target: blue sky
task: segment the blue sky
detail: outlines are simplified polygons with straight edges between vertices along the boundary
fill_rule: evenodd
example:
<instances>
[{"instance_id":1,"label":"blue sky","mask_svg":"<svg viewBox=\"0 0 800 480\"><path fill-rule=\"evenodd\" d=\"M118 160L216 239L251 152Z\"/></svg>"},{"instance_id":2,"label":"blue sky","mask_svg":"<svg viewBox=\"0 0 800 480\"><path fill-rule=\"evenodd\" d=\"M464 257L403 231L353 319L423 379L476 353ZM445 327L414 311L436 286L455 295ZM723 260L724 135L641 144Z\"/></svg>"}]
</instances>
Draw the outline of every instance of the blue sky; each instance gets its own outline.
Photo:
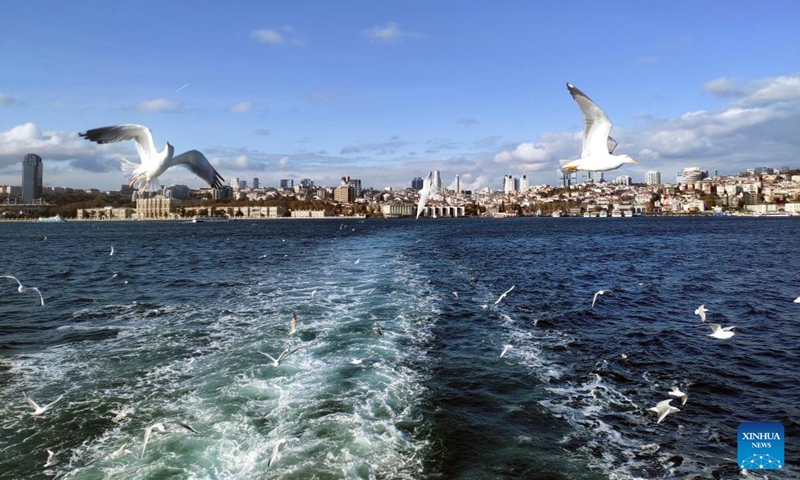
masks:
<instances>
[{"instance_id":1,"label":"blue sky","mask_svg":"<svg viewBox=\"0 0 800 480\"><path fill-rule=\"evenodd\" d=\"M413 178L438 168L446 184L458 173L467 188L501 188L503 175L528 175L532 184L556 184L557 161L579 157L582 116L564 86L569 81L589 95L613 120L618 154L626 153L640 162L606 174L606 179L627 174L642 182L645 170L660 170L665 180L686 165L726 174L758 166L800 166L800 28L800 9L795 1L549 2L340 1L232 2L138 2L135 10L130 3L7 1L0 6L0 184L20 185L22 157L31 151L44 157L44 185L118 189L126 180L119 168L119 158L137 159L132 142L98 147L76 136L78 132L105 125L134 122L151 127L158 147L170 140L177 152L201 149L226 180L259 178L264 185L276 185L281 178L306 179L334 186L343 175L362 179L364 186L405 188ZM173 169L161 178L162 184L184 183L197 188L202 182L183 169Z\"/></svg>"}]
</instances>

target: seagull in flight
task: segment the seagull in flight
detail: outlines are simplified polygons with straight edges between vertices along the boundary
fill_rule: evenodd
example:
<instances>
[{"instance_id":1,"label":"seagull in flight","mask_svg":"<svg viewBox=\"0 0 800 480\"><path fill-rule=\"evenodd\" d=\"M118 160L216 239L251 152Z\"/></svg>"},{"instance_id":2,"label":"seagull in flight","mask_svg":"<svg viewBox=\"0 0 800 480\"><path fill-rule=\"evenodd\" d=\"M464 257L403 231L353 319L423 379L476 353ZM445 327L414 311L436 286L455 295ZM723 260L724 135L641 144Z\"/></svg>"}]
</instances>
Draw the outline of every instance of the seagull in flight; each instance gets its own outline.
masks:
<instances>
[{"instance_id":1,"label":"seagull in flight","mask_svg":"<svg viewBox=\"0 0 800 480\"><path fill-rule=\"evenodd\" d=\"M289 334L293 334L296 332L296 328L297 318L295 313L293 311L290 326Z\"/></svg>"},{"instance_id":2,"label":"seagull in flight","mask_svg":"<svg viewBox=\"0 0 800 480\"><path fill-rule=\"evenodd\" d=\"M126 160L122 161L122 170L131 174L130 184L132 188L136 185L140 193L144 193L151 184L156 187L158 177L171 167L178 165L183 165L214 188L222 188L223 179L200 151L191 150L174 157L174 148L168 141L163 150L158 151L155 146L151 130L147 127L135 124L124 124L91 129L78 134L90 141L103 144L131 140L135 142L141 165Z\"/></svg>"},{"instance_id":3,"label":"seagull in flight","mask_svg":"<svg viewBox=\"0 0 800 480\"><path fill-rule=\"evenodd\" d=\"M113 245L112 245L110 249L110 251L109 256L113 256L115 252Z\"/></svg>"},{"instance_id":4,"label":"seagull in flight","mask_svg":"<svg viewBox=\"0 0 800 480\"><path fill-rule=\"evenodd\" d=\"M283 444L287 442L287 438L282 438L278 440L274 446L268 462L268 467L272 465L279 457L279 447Z\"/></svg>"},{"instance_id":5,"label":"seagull in flight","mask_svg":"<svg viewBox=\"0 0 800 480\"><path fill-rule=\"evenodd\" d=\"M795 299L793 303L800 303L800 297L799 297Z\"/></svg>"},{"instance_id":6,"label":"seagull in flight","mask_svg":"<svg viewBox=\"0 0 800 480\"><path fill-rule=\"evenodd\" d=\"M109 458L113 458L122 457L120 456L131 454L132 452L126 448L127 444L123 444L122 446L113 452L109 455Z\"/></svg>"},{"instance_id":7,"label":"seagull in flight","mask_svg":"<svg viewBox=\"0 0 800 480\"><path fill-rule=\"evenodd\" d=\"M680 398L681 400L682 405L686 403L688 396L686 393L681 391L678 386L673 386L669 392L670 397Z\"/></svg>"},{"instance_id":8,"label":"seagull in flight","mask_svg":"<svg viewBox=\"0 0 800 480\"><path fill-rule=\"evenodd\" d=\"M24 397L26 401L34 411L30 414L34 416L39 416L43 414L48 410L56 403L60 401L63 397L63 395L59 396L56 400L42 407L39 406L27 393L23 392Z\"/></svg>"},{"instance_id":9,"label":"seagull in flight","mask_svg":"<svg viewBox=\"0 0 800 480\"><path fill-rule=\"evenodd\" d=\"M720 339L728 339L734 336L736 334L732 331L736 326L723 327L719 324L715 323L708 323L707 325L711 328L712 332L709 336Z\"/></svg>"},{"instance_id":10,"label":"seagull in flight","mask_svg":"<svg viewBox=\"0 0 800 480\"><path fill-rule=\"evenodd\" d=\"M494 304L496 305L500 303L507 295L509 293L515 288L515 285L511 285L513 286L499 296L501 297L496 300Z\"/></svg>"},{"instance_id":11,"label":"seagull in flight","mask_svg":"<svg viewBox=\"0 0 800 480\"><path fill-rule=\"evenodd\" d=\"M613 295L613 291L609 290L598 290L594 295L592 305L591 307L593 308L599 295L603 295L607 293Z\"/></svg>"},{"instance_id":12,"label":"seagull in flight","mask_svg":"<svg viewBox=\"0 0 800 480\"><path fill-rule=\"evenodd\" d=\"M513 346L511 345L505 345L500 355L500 359L501 358L507 353L509 349L513 348Z\"/></svg>"},{"instance_id":13,"label":"seagull in flight","mask_svg":"<svg viewBox=\"0 0 800 480\"><path fill-rule=\"evenodd\" d=\"M423 186L419 193L420 197L418 202L416 219L418 219L424 209L428 199L433 193L433 187L432 172L429 172L423 182Z\"/></svg>"},{"instance_id":14,"label":"seagull in flight","mask_svg":"<svg viewBox=\"0 0 800 480\"><path fill-rule=\"evenodd\" d=\"M25 293L29 291L32 291L37 293L39 297L41 306L44 306L44 300L42 295L40 291L37 287L25 287L16 277L8 275L3 275L5 276L0 276L0 278L7 278L15 280L18 284L18 293Z\"/></svg>"},{"instance_id":15,"label":"seagull in flight","mask_svg":"<svg viewBox=\"0 0 800 480\"><path fill-rule=\"evenodd\" d=\"M654 412L658 414L658 418L657 423L661 423L667 415L680 411L679 409L670 405L672 399L668 399L657 403L656 407L649 408L648 411Z\"/></svg>"},{"instance_id":16,"label":"seagull in flight","mask_svg":"<svg viewBox=\"0 0 800 480\"><path fill-rule=\"evenodd\" d=\"M638 162L627 155L612 155L617 143L610 135L612 123L606 114L583 92L567 82L567 88L583 114L585 122L581 158L570 162L562 166L561 170L569 172L584 171L607 171L616 169L625 164L634 164Z\"/></svg>"},{"instance_id":17,"label":"seagull in flight","mask_svg":"<svg viewBox=\"0 0 800 480\"><path fill-rule=\"evenodd\" d=\"M694 312L695 314L700 316L701 317L701 321L704 322L706 321L706 314L708 311L704 306L704 304L698 307Z\"/></svg>"},{"instance_id":18,"label":"seagull in flight","mask_svg":"<svg viewBox=\"0 0 800 480\"><path fill-rule=\"evenodd\" d=\"M162 433L166 433L166 428L164 422L157 422L145 428L144 439L140 458L143 458L146 446L153 432L156 431ZM184 422L180 421L172 421L171 423L175 423L188 430L194 433L199 433L192 426Z\"/></svg>"},{"instance_id":19,"label":"seagull in flight","mask_svg":"<svg viewBox=\"0 0 800 480\"><path fill-rule=\"evenodd\" d=\"M59 462L55 457L55 452L47 448L48 456L47 460L44 466L45 468L53 466L59 463Z\"/></svg>"},{"instance_id":20,"label":"seagull in flight","mask_svg":"<svg viewBox=\"0 0 800 480\"><path fill-rule=\"evenodd\" d=\"M277 359L273 357L268 353L258 352L267 357L271 360L274 367L278 367L283 360L289 355L297 351L299 348L290 351L287 347L280 355L279 355Z\"/></svg>"}]
</instances>

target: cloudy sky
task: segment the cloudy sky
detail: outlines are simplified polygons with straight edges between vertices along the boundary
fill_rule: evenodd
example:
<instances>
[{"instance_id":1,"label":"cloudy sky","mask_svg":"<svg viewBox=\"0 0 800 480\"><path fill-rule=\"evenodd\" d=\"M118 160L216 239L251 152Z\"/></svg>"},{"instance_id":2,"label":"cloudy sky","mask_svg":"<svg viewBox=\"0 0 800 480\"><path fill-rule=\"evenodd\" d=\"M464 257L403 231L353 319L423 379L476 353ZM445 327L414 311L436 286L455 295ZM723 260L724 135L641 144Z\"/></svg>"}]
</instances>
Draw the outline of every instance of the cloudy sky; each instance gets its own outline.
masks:
<instances>
[{"instance_id":1,"label":"cloudy sky","mask_svg":"<svg viewBox=\"0 0 800 480\"><path fill-rule=\"evenodd\" d=\"M127 182L119 168L120 158L138 160L132 142L99 146L77 137L85 129L120 123L149 125L160 149L167 140L179 151L201 149L224 177L277 185L281 178L306 179L333 186L344 175L362 179L363 186L405 188L416 177L438 168L446 184L458 173L464 186L501 188L503 175L528 175L532 184L557 184L557 161L579 157L583 117L564 86L572 82L603 108L614 123L617 151L639 160L606 176L628 175L641 182L647 170L659 170L666 181L686 165L726 174L758 166L800 166L800 11L795 0L756 2L704 1L641 2L415 1L168 2L140 0L136 4L102 1L69 2L14 0L0 2L0 184L20 185L23 155L36 152L45 160L44 183L48 186L114 189ZM161 184L184 183L198 188L203 182L179 167L163 175Z\"/></svg>"}]
</instances>

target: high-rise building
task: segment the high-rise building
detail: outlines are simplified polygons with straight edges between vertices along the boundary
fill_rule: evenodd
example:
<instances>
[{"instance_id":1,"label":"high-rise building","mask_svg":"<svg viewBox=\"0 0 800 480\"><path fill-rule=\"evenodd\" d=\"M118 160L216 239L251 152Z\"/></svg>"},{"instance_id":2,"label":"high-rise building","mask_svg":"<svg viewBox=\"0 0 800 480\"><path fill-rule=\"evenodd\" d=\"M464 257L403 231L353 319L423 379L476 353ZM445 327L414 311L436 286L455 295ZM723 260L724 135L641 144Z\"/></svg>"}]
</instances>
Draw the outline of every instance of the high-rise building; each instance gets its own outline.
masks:
<instances>
[{"instance_id":1,"label":"high-rise building","mask_svg":"<svg viewBox=\"0 0 800 480\"><path fill-rule=\"evenodd\" d=\"M700 167L685 167L682 171L678 183L694 183L708 177L708 172L700 170Z\"/></svg>"},{"instance_id":2,"label":"high-rise building","mask_svg":"<svg viewBox=\"0 0 800 480\"><path fill-rule=\"evenodd\" d=\"M344 184L335 188L333 193L334 201L342 203L349 203L354 201L354 191L353 187L349 185Z\"/></svg>"},{"instance_id":3,"label":"high-rise building","mask_svg":"<svg viewBox=\"0 0 800 480\"><path fill-rule=\"evenodd\" d=\"M412 179L411 185L412 189L417 190L421 190L423 187L424 182L422 178L420 177L414 177L416 178Z\"/></svg>"},{"instance_id":4,"label":"high-rise building","mask_svg":"<svg viewBox=\"0 0 800 480\"><path fill-rule=\"evenodd\" d=\"M505 175L504 178L504 193L507 194L514 193L515 191L515 184L514 179L512 175Z\"/></svg>"},{"instance_id":5,"label":"high-rise building","mask_svg":"<svg viewBox=\"0 0 800 480\"><path fill-rule=\"evenodd\" d=\"M524 174L523 174L519 182L519 190L520 192L524 192L528 190L529 188L529 181L526 175Z\"/></svg>"},{"instance_id":6,"label":"high-rise building","mask_svg":"<svg viewBox=\"0 0 800 480\"><path fill-rule=\"evenodd\" d=\"M255 177L253 180L253 189L258 189L260 185L260 183L259 178Z\"/></svg>"},{"instance_id":7,"label":"high-rise building","mask_svg":"<svg viewBox=\"0 0 800 480\"><path fill-rule=\"evenodd\" d=\"M361 180L359 179L351 179L347 176L348 179L347 184L351 186L353 189L353 193L355 197L356 198L360 198L362 195L362 191Z\"/></svg>"},{"instance_id":8,"label":"high-rise building","mask_svg":"<svg viewBox=\"0 0 800 480\"><path fill-rule=\"evenodd\" d=\"M442 183L440 173L437 169L433 173L432 183L432 187L435 192L437 193L441 193L442 189Z\"/></svg>"},{"instance_id":9,"label":"high-rise building","mask_svg":"<svg viewBox=\"0 0 800 480\"><path fill-rule=\"evenodd\" d=\"M280 188L287 189L291 189L294 187L294 183L293 179L284 179L280 180Z\"/></svg>"},{"instance_id":10,"label":"high-rise building","mask_svg":"<svg viewBox=\"0 0 800 480\"><path fill-rule=\"evenodd\" d=\"M23 160L22 183L22 194L23 202L31 202L35 199L41 198L42 192L43 166L41 157L35 154L27 154Z\"/></svg>"},{"instance_id":11,"label":"high-rise building","mask_svg":"<svg viewBox=\"0 0 800 480\"><path fill-rule=\"evenodd\" d=\"M457 175L455 177L455 191L457 195L460 194L460 177L461 176Z\"/></svg>"},{"instance_id":12,"label":"high-rise building","mask_svg":"<svg viewBox=\"0 0 800 480\"><path fill-rule=\"evenodd\" d=\"M230 184L234 191L235 190L239 190L241 185L240 181L238 177L233 177L230 182Z\"/></svg>"},{"instance_id":13,"label":"high-rise building","mask_svg":"<svg viewBox=\"0 0 800 480\"><path fill-rule=\"evenodd\" d=\"M645 173L645 183L648 185L660 185L661 183L660 172L658 171L652 170Z\"/></svg>"},{"instance_id":14,"label":"high-rise building","mask_svg":"<svg viewBox=\"0 0 800 480\"><path fill-rule=\"evenodd\" d=\"M313 180L306 178L307 179L302 179L300 182L300 186L307 188L309 188L314 187L314 183Z\"/></svg>"}]
</instances>

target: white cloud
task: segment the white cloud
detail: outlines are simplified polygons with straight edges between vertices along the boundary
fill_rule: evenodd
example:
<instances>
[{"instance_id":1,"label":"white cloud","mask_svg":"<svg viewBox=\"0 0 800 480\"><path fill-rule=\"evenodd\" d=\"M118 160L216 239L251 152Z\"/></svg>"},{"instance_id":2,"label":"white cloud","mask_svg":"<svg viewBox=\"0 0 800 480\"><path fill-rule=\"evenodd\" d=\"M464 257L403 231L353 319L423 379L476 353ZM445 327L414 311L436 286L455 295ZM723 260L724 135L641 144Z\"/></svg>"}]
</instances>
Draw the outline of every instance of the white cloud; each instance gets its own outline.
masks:
<instances>
[{"instance_id":1,"label":"white cloud","mask_svg":"<svg viewBox=\"0 0 800 480\"><path fill-rule=\"evenodd\" d=\"M240 114L248 112L251 108L251 104L247 101L243 101L229 107L228 108L228 112L236 114Z\"/></svg>"},{"instance_id":2,"label":"white cloud","mask_svg":"<svg viewBox=\"0 0 800 480\"><path fill-rule=\"evenodd\" d=\"M5 94L1 91L0 92L0 106L12 106L17 104L18 103L18 99L17 97Z\"/></svg>"},{"instance_id":3,"label":"white cloud","mask_svg":"<svg viewBox=\"0 0 800 480\"><path fill-rule=\"evenodd\" d=\"M286 25L278 29L259 29L251 31L250 36L253 40L263 43L274 45L284 45L289 44L299 46L305 45L305 41L294 34L294 28L290 25Z\"/></svg>"},{"instance_id":4,"label":"white cloud","mask_svg":"<svg viewBox=\"0 0 800 480\"><path fill-rule=\"evenodd\" d=\"M494 163L505 165L513 165L515 168L530 172L546 169L550 159L550 154L543 146L528 142L518 145L513 151L509 150L505 150L495 155L493 159Z\"/></svg>"},{"instance_id":5,"label":"white cloud","mask_svg":"<svg viewBox=\"0 0 800 480\"><path fill-rule=\"evenodd\" d=\"M727 78L721 78L709 81L704 84L704 89L713 95L726 96L737 95L739 92L734 80Z\"/></svg>"},{"instance_id":6,"label":"white cloud","mask_svg":"<svg viewBox=\"0 0 800 480\"><path fill-rule=\"evenodd\" d=\"M421 34L403 31L395 22L390 22L383 26L375 26L368 29L364 30L364 35L372 41L383 43L396 43L406 39L422 38Z\"/></svg>"},{"instance_id":7,"label":"white cloud","mask_svg":"<svg viewBox=\"0 0 800 480\"><path fill-rule=\"evenodd\" d=\"M155 99L142 102L135 106L136 110L144 112L175 112L181 110L182 106L180 102L164 99Z\"/></svg>"}]
</instances>

